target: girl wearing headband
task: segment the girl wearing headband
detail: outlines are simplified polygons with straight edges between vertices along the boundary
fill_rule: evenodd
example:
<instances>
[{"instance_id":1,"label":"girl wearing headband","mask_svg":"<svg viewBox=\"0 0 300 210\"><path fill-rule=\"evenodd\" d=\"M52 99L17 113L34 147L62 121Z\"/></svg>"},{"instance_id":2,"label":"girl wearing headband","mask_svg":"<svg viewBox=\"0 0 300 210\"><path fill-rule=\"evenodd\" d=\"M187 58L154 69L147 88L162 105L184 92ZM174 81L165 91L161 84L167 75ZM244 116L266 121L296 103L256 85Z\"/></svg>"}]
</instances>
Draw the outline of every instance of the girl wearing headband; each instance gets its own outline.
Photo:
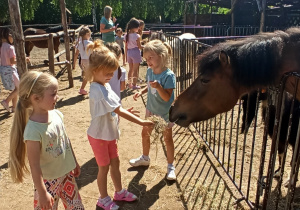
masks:
<instances>
[{"instance_id":1,"label":"girl wearing headband","mask_svg":"<svg viewBox=\"0 0 300 210\"><path fill-rule=\"evenodd\" d=\"M19 95L19 99L16 107L10 139L9 165L11 176L14 182L22 182L25 176L25 173L29 171L25 161L27 155L35 188L34 193L34 209L57 209L59 199L61 199L66 209L84 209L75 179L80 173L80 167L77 162L64 126L62 113L54 108L56 103L59 98L57 94L58 88L58 83L55 77L47 73L42 73L35 71L31 71L23 75L20 82Z\"/></svg>"}]
</instances>

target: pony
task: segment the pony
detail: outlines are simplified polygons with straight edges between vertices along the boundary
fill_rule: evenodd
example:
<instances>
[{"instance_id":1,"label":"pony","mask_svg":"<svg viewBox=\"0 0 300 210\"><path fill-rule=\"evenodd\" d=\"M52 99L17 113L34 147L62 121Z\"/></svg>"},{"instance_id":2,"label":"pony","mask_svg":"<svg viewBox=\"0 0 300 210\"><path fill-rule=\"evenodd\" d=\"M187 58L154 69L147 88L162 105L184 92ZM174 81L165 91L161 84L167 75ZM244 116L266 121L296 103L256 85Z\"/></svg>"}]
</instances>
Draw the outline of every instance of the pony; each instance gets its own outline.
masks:
<instances>
[{"instance_id":1,"label":"pony","mask_svg":"<svg viewBox=\"0 0 300 210\"><path fill-rule=\"evenodd\" d=\"M63 27L61 26L54 26L56 27L52 27L46 28L44 31L43 29L27 28L24 32L24 36L31 35L39 35L51 33L55 33L63 30ZM35 45L37 47L40 48L48 48L48 41L46 40L39 40L37 41L25 41L25 52L27 57L30 57L30 53ZM56 37L52 39L54 40L53 41L55 54L57 54L59 51L60 37ZM57 57L57 61L59 61L59 57Z\"/></svg>"},{"instance_id":2,"label":"pony","mask_svg":"<svg viewBox=\"0 0 300 210\"><path fill-rule=\"evenodd\" d=\"M169 112L169 120L176 123L181 126L186 127L193 122L203 121L213 117L220 113L226 112L233 108L240 97L246 93L259 88L265 88L269 86L274 86L279 85L282 75L288 72L300 72L300 28L294 28L290 28L285 31L278 31L267 33L261 33L242 39L223 42L205 50L203 53L197 56L197 65L198 75L194 82L174 100ZM290 83L285 90L291 93L295 84ZM297 99L300 100L300 97L297 93Z\"/></svg>"}]
</instances>

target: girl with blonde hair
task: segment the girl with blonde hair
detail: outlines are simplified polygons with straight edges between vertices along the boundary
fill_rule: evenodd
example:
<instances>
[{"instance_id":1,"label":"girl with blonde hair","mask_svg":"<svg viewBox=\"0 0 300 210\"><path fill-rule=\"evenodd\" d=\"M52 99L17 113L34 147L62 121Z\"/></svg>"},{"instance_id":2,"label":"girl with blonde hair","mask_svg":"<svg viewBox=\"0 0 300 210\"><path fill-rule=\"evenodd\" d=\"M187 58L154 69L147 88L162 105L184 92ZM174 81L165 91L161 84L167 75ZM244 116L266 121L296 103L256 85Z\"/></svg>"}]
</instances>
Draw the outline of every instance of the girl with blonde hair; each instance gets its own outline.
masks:
<instances>
[{"instance_id":1,"label":"girl with blonde hair","mask_svg":"<svg viewBox=\"0 0 300 210\"><path fill-rule=\"evenodd\" d=\"M84 89L87 83L86 79L85 78L85 71L88 66L88 64L90 52L86 50L86 46L90 43L92 43L92 41L90 41L91 35L91 31L88 26L83 26L79 32L79 40L77 45L76 46L76 50L74 58L77 58L80 52L81 59L81 63L80 66L82 70L82 78L83 76L82 84L78 93L82 95L84 95L88 94L86 90ZM75 59L73 63L73 69L75 69L77 59Z\"/></svg>"},{"instance_id":2,"label":"girl with blonde hair","mask_svg":"<svg viewBox=\"0 0 300 210\"><path fill-rule=\"evenodd\" d=\"M61 198L66 209L84 209L79 193L75 178L80 175L80 167L76 160L72 147L64 126L62 113L54 108L56 103L59 98L57 94L58 88L58 83L55 77L47 73L43 73L35 71L31 71L23 75L20 82L19 95L19 99L16 108L10 139L9 165L11 176L14 182L22 182L28 169L26 165L26 155L28 158L35 189L34 192L34 210L47 209L57 210L59 198Z\"/></svg>"},{"instance_id":3,"label":"girl with blonde hair","mask_svg":"<svg viewBox=\"0 0 300 210\"><path fill-rule=\"evenodd\" d=\"M86 73L86 77L88 81L91 81L89 97L90 103L91 123L87 132L89 141L95 156L98 166L97 182L100 194L97 205L105 210L114 210L120 208L111 199L107 191L107 176L109 170L115 188L114 199L116 201L133 201L137 199L135 195L122 188L120 168L120 163L117 146L117 139L119 139L118 116L123 117L128 120L142 126L153 125L151 121L141 119L121 107L120 100L109 84L110 79L113 77L115 71L119 66L118 60L115 54L108 49L100 40L96 40L93 44L89 44L87 48L93 51L92 52L89 58L89 67Z\"/></svg>"},{"instance_id":4,"label":"girl with blonde hair","mask_svg":"<svg viewBox=\"0 0 300 210\"><path fill-rule=\"evenodd\" d=\"M118 25L115 26L116 18L111 16L112 14L112 8L109 6L105 6L104 11L104 16L101 18L100 23L100 31L102 34L102 39L105 43L110 42L114 42L115 40L115 31Z\"/></svg>"},{"instance_id":5,"label":"girl with blonde hair","mask_svg":"<svg viewBox=\"0 0 300 210\"><path fill-rule=\"evenodd\" d=\"M176 180L175 167L173 164L174 158L174 145L172 135L172 129L173 123L169 122L169 110L171 105L174 100L174 90L176 86L176 78L174 72L167 67L168 63L168 56L171 55L171 46L159 40L154 40L147 43L144 48L144 57L147 61L148 67L146 75L147 86L142 90L136 93L133 98L135 100L143 94L147 93L146 118L154 115L159 116L165 120L168 126L165 129L163 135L167 150L167 160L168 164L167 169L167 180ZM135 167L140 166L148 166L150 163L150 159L149 155L150 151L150 136L154 126L144 126L142 132L142 136L143 154L139 157L135 159L131 159L129 162L131 166Z\"/></svg>"}]
</instances>

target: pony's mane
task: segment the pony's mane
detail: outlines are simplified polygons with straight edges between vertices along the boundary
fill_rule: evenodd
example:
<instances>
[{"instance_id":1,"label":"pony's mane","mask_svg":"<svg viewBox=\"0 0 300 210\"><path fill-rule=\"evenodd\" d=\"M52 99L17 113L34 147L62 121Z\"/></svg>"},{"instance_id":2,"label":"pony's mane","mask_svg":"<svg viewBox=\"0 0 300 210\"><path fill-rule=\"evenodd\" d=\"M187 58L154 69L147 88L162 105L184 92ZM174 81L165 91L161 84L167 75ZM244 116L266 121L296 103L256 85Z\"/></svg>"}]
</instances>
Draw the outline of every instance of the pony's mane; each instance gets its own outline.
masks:
<instances>
[{"instance_id":1,"label":"pony's mane","mask_svg":"<svg viewBox=\"0 0 300 210\"><path fill-rule=\"evenodd\" d=\"M270 33L260 33L247 38L220 43L208 49L198 56L198 74L212 74L221 64L219 60L219 55L222 50L229 56L230 63L232 67L233 75L234 80L239 84L243 84L243 86L250 87L257 85L261 85L266 86L274 84L275 81L279 73L281 65L282 51L286 44L291 44L300 40L300 28L290 28L284 32L282 31L277 31Z\"/></svg>"}]
</instances>

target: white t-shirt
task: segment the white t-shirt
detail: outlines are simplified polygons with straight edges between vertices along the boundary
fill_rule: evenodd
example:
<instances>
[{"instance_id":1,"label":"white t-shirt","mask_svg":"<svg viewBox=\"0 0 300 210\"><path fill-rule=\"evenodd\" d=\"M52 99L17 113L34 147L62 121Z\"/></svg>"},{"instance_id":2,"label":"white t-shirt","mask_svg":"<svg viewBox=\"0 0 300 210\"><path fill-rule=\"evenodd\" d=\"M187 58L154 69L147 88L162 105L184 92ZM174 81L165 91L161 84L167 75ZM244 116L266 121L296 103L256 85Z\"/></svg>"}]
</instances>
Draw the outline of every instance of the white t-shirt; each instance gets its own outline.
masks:
<instances>
[{"instance_id":1,"label":"white t-shirt","mask_svg":"<svg viewBox=\"0 0 300 210\"><path fill-rule=\"evenodd\" d=\"M88 40L82 40L84 41L79 40L78 45L76 47L79 51L80 55L82 59L89 59L89 57L92 51L90 50L88 53L87 50L87 46L89 43L93 43L92 41Z\"/></svg>"},{"instance_id":2,"label":"white t-shirt","mask_svg":"<svg viewBox=\"0 0 300 210\"><path fill-rule=\"evenodd\" d=\"M120 99L119 102L121 103L120 85L121 80L122 81L125 81L126 79L126 69L122 67L120 67L121 69L121 76L119 80L118 77L118 70L114 71L114 75L113 76L109 82L110 85L112 90L117 94Z\"/></svg>"},{"instance_id":3,"label":"white t-shirt","mask_svg":"<svg viewBox=\"0 0 300 210\"><path fill-rule=\"evenodd\" d=\"M87 132L88 135L96 139L100 139L109 141L114 140L119 138L118 115L114 112L113 112L116 108L120 107L119 98L111 88L108 82L104 86L96 82L92 82L90 86L89 100L91 117L92 117L90 125Z\"/></svg>"}]
</instances>

